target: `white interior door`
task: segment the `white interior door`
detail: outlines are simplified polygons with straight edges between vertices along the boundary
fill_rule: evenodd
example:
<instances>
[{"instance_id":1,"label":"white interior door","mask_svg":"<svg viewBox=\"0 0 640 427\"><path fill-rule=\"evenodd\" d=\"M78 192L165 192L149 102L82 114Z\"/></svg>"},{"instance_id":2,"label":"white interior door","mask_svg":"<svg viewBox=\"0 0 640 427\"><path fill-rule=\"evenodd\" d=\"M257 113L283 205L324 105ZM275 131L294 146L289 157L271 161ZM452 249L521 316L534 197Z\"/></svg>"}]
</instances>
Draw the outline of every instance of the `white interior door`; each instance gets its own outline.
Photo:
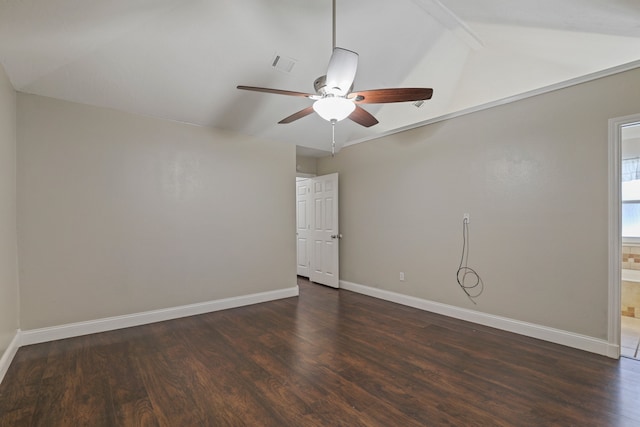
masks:
<instances>
[{"instance_id":1,"label":"white interior door","mask_svg":"<svg viewBox=\"0 0 640 427\"><path fill-rule=\"evenodd\" d=\"M309 277L310 263L310 259L309 255L310 249L310 244L308 237L310 230L310 212L309 205L311 179L296 180L296 231L297 253L297 275Z\"/></svg>"},{"instance_id":2,"label":"white interior door","mask_svg":"<svg viewBox=\"0 0 640 427\"><path fill-rule=\"evenodd\" d=\"M340 236L338 226L338 174L336 173L310 179L310 199L311 217L310 221L311 229L309 237L311 244L311 253L309 277L311 281L337 288L339 287L339 242Z\"/></svg>"}]
</instances>

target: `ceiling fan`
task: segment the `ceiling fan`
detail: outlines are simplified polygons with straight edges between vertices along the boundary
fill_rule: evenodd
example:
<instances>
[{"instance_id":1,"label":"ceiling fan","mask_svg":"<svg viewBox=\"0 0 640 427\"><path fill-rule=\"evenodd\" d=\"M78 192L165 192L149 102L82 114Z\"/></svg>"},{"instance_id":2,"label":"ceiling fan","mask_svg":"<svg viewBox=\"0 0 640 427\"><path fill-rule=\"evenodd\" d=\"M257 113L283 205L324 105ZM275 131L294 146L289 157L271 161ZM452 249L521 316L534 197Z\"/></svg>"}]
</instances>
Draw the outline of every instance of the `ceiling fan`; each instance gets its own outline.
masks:
<instances>
[{"instance_id":1,"label":"ceiling fan","mask_svg":"<svg viewBox=\"0 0 640 427\"><path fill-rule=\"evenodd\" d=\"M252 86L237 86L237 89L308 98L315 101L312 105L281 120L278 124L287 124L309 115L315 112L333 125L337 122L348 118L354 122L365 127L370 127L378 123L377 119L359 105L364 104L377 104L429 100L434 92L431 88L393 88L353 91L353 84L357 70L358 53L338 47L335 42L336 24L336 0L332 1L333 43L333 52L330 59L326 75L317 78L314 82L315 94Z\"/></svg>"}]
</instances>

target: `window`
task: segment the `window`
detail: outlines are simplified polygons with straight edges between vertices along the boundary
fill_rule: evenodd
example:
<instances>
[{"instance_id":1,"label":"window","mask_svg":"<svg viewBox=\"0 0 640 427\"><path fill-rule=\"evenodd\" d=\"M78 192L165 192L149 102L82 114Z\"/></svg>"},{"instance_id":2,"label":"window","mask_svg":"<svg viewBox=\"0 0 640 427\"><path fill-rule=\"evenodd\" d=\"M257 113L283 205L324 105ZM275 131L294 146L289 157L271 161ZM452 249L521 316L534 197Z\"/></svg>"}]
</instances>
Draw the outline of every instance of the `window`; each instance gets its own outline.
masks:
<instances>
[{"instance_id":1,"label":"window","mask_svg":"<svg viewBox=\"0 0 640 427\"><path fill-rule=\"evenodd\" d=\"M622 186L621 190L622 208L622 234L623 238L635 238L640 239L640 158L622 159Z\"/></svg>"}]
</instances>

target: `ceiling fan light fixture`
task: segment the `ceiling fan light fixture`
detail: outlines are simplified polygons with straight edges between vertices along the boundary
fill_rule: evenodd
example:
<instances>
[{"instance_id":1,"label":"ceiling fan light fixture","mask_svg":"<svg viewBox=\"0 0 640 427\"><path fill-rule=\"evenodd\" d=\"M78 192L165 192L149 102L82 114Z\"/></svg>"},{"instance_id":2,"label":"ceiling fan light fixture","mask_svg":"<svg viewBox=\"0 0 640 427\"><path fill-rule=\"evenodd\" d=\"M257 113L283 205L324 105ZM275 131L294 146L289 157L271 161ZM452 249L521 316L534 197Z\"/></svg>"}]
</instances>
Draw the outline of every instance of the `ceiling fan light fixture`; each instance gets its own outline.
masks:
<instances>
[{"instance_id":1,"label":"ceiling fan light fixture","mask_svg":"<svg viewBox=\"0 0 640 427\"><path fill-rule=\"evenodd\" d=\"M324 119L328 121L341 121L348 117L355 110L356 106L351 100L340 97L325 97L314 102L313 107L314 111Z\"/></svg>"},{"instance_id":2,"label":"ceiling fan light fixture","mask_svg":"<svg viewBox=\"0 0 640 427\"><path fill-rule=\"evenodd\" d=\"M333 49L326 74L316 79L314 83L315 94L260 87L246 86L237 86L238 89L292 96L305 97L314 101L313 105L305 108L281 120L278 124L287 124L312 114L316 112L320 117L330 122L335 130L335 123L348 118L355 123L364 127L368 128L379 123L377 119L365 109L355 104L381 104L403 102L413 102L417 109L422 105L423 101L431 98L433 93L432 88L395 88L363 90L352 92L358 64L358 53L336 46L336 0L332 0L332 9ZM293 66L294 60L277 55L272 63L273 66L284 71L290 70Z\"/></svg>"}]
</instances>

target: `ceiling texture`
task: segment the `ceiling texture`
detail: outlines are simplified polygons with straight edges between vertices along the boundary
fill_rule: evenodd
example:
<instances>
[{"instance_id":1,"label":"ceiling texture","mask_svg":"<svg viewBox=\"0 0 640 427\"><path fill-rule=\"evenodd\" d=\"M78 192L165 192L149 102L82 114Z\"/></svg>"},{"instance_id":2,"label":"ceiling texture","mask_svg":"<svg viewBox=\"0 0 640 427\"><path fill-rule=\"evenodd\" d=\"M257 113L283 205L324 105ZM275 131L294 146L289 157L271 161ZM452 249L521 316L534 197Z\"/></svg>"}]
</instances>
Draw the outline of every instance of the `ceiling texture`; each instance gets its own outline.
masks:
<instances>
[{"instance_id":1,"label":"ceiling texture","mask_svg":"<svg viewBox=\"0 0 640 427\"><path fill-rule=\"evenodd\" d=\"M300 146L302 154L327 154L331 145L331 125L314 114L284 126L277 121L312 104L310 99L236 90L237 85L259 86L313 93L313 80L324 74L332 51L331 0L0 0L0 60L16 90L24 92L171 120L225 129ZM640 2L634 0L337 0L337 46L360 53L354 90L396 87L433 87L434 97L419 108L412 103L364 105L381 123L366 129L346 119L336 125L336 144L340 146L361 142L446 115L494 102L640 60ZM286 70L271 66L278 55Z\"/></svg>"}]
</instances>

